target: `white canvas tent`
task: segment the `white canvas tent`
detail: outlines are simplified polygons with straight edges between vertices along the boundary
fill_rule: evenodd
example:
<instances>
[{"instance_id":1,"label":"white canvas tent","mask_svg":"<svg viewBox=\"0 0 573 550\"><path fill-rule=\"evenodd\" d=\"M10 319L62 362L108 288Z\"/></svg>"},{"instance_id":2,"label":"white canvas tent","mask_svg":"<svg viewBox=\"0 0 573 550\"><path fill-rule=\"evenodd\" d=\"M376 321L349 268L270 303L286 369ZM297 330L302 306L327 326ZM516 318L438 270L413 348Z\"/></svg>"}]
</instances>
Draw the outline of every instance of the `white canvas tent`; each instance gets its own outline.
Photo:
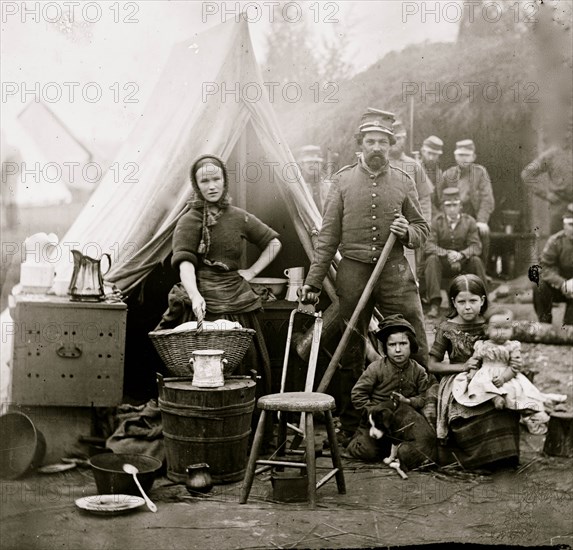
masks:
<instances>
[{"instance_id":1,"label":"white canvas tent","mask_svg":"<svg viewBox=\"0 0 573 550\"><path fill-rule=\"evenodd\" d=\"M80 243L87 253L109 252L116 262L107 278L124 291L132 290L158 262L163 260L170 252L172 231L190 196L188 170L191 163L200 154L213 153L237 166L240 174L248 162L258 164L265 182L275 181L277 192L285 203L307 253L311 254L310 237L313 228L320 227L320 215L296 167L294 158L282 137L253 52L247 23L231 20L175 45L140 121L121 150L116 161L118 166L137 166L137 171L128 177L118 179L115 173L108 172L62 241ZM250 90L249 98L257 88L263 92L257 101L246 101L242 92L237 95L220 93L224 89L244 90L247 84ZM57 268L58 276L66 277L71 267L65 254ZM242 207L248 207L239 183L235 204ZM247 137L250 133L255 137L258 155L254 155ZM209 95L207 90L220 90Z\"/></svg>"},{"instance_id":2,"label":"white canvas tent","mask_svg":"<svg viewBox=\"0 0 573 550\"><path fill-rule=\"evenodd\" d=\"M201 154L210 153L220 156L240 175L249 162L260 167L263 176L248 190L238 181L235 187L234 201L237 206L248 208L247 199L249 195L260 201L262 189L285 209L296 231L298 242L310 257L312 253L311 237L320 227L321 217L295 163L294 157L283 138L267 95L262 76L253 53L247 22L231 20L175 45L142 116L116 158L117 166L137 166L137 173L118 179L115 173L108 172L60 243L64 248L55 272L58 278L70 278L73 267L68 249L72 243L84 253L95 256L107 251L112 256L114 265L106 278L126 293L132 290L171 252L171 236L177 220L185 210L191 191L188 174L190 163ZM250 88L249 99L257 87L263 92L256 101L248 101L243 95L205 94L206 90L244 89L247 84ZM330 281L325 281L325 290L334 302L337 298ZM6 376L2 376L2 397L5 398ZM4 362L8 355L3 348L3 375L7 372Z\"/></svg>"}]
</instances>

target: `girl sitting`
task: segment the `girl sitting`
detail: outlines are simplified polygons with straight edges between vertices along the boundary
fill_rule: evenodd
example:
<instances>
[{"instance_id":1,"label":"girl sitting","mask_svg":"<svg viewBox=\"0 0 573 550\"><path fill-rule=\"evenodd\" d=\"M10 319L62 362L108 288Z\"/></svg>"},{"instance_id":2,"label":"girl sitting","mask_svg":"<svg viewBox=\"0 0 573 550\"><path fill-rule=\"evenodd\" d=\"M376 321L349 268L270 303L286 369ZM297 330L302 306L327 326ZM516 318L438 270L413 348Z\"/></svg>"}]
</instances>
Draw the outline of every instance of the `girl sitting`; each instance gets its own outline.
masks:
<instances>
[{"instance_id":1,"label":"girl sitting","mask_svg":"<svg viewBox=\"0 0 573 550\"><path fill-rule=\"evenodd\" d=\"M534 433L545 433L544 425L550 419L545 410L545 402L563 401L563 396L552 394L543 394L521 373L522 363L520 341L511 340L513 333L513 312L508 309L496 308L489 313L486 333L489 339L475 342L473 356L467 361L468 371L457 375L454 381L452 391L455 401L467 407L473 407L491 400L496 409L506 409L523 412L522 422Z\"/></svg>"}]
</instances>

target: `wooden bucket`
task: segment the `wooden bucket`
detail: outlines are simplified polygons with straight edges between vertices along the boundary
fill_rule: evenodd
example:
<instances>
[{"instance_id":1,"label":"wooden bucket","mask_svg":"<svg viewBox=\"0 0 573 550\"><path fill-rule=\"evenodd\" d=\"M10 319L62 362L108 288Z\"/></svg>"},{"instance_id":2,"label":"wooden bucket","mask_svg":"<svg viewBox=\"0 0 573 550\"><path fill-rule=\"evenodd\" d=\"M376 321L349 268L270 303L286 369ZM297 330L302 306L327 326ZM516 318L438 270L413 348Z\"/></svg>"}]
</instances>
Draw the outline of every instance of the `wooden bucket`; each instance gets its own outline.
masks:
<instances>
[{"instance_id":1,"label":"wooden bucket","mask_svg":"<svg viewBox=\"0 0 573 550\"><path fill-rule=\"evenodd\" d=\"M158 376L159 406L161 411L167 466L167 478L177 482L185 482L187 478L186 470L189 465L203 462L208 464L214 483L223 483L243 480L246 466L252 414L255 406L255 391L256 385L253 380L240 377L226 379L224 386L216 388L201 388L193 386L190 378L164 378Z\"/></svg>"}]
</instances>

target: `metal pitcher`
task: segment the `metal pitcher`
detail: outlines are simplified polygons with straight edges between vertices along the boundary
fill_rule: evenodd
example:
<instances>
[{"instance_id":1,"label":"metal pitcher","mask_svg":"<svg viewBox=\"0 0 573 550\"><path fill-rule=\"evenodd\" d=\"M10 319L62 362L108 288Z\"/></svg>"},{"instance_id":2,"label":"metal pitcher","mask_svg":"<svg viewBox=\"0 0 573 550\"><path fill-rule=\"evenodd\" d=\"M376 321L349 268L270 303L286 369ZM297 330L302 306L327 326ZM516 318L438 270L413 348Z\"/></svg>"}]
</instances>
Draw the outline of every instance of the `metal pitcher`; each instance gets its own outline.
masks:
<instances>
[{"instance_id":1,"label":"metal pitcher","mask_svg":"<svg viewBox=\"0 0 573 550\"><path fill-rule=\"evenodd\" d=\"M98 302L103 300L105 295L103 281L103 277L109 270L111 266L111 256L105 252L100 259L95 259L88 256L84 255L78 250L71 250L74 261L74 267L68 291L71 301L79 301ZM101 259L106 256L108 261L108 266L106 271L102 274L101 267Z\"/></svg>"}]
</instances>

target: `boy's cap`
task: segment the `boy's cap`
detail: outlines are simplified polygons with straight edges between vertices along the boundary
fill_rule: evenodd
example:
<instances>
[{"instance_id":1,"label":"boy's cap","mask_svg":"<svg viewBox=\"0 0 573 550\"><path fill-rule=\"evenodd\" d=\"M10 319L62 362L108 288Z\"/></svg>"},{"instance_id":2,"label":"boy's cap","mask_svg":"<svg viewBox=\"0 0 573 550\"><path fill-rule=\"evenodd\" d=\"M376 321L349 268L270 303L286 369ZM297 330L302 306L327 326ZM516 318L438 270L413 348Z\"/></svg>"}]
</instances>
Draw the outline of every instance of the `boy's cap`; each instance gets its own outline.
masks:
<instances>
[{"instance_id":1,"label":"boy's cap","mask_svg":"<svg viewBox=\"0 0 573 550\"><path fill-rule=\"evenodd\" d=\"M431 151L439 154L443 154L443 141L438 137L432 135L425 139L423 143L424 147Z\"/></svg>"},{"instance_id":2,"label":"boy's cap","mask_svg":"<svg viewBox=\"0 0 573 550\"><path fill-rule=\"evenodd\" d=\"M399 332L407 332L411 334L412 338L412 342L411 351L415 354L418 350L418 345L414 328L401 314L396 314L394 315L389 315L382 320L379 325L379 329L376 333L376 337L382 342L386 341L390 333Z\"/></svg>"},{"instance_id":3,"label":"boy's cap","mask_svg":"<svg viewBox=\"0 0 573 550\"><path fill-rule=\"evenodd\" d=\"M475 153L475 145L472 139L467 139L456 142L456 149L453 154L466 154Z\"/></svg>"},{"instance_id":4,"label":"boy's cap","mask_svg":"<svg viewBox=\"0 0 573 550\"><path fill-rule=\"evenodd\" d=\"M459 190L457 187L446 187L442 192L442 197L441 202L443 205L448 204L458 204L461 202Z\"/></svg>"}]
</instances>

